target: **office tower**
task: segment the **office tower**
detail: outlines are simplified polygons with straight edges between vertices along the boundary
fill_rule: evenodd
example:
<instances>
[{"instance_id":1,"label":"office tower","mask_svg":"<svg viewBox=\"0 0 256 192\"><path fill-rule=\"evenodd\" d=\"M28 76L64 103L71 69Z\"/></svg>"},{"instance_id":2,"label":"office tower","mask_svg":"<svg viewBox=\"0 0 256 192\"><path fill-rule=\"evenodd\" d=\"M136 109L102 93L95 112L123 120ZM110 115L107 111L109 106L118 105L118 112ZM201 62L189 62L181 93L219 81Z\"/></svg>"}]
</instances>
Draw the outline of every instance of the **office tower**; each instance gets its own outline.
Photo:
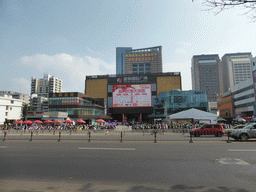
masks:
<instances>
[{"instance_id":1,"label":"office tower","mask_svg":"<svg viewBox=\"0 0 256 192\"><path fill-rule=\"evenodd\" d=\"M254 116L256 116L256 57L252 58L252 71L253 83L254 95L255 99L254 108Z\"/></svg>"},{"instance_id":2,"label":"office tower","mask_svg":"<svg viewBox=\"0 0 256 192\"><path fill-rule=\"evenodd\" d=\"M156 46L158 47L153 47L137 49L133 49L130 47L120 47L116 48L116 52L117 56L116 61L116 74L142 74L157 73L161 73L163 72L162 67L162 47L160 46Z\"/></svg>"},{"instance_id":3,"label":"office tower","mask_svg":"<svg viewBox=\"0 0 256 192\"><path fill-rule=\"evenodd\" d=\"M43 78L39 79L35 77L32 77L31 80L31 95L33 94L37 94L37 96L48 97L49 95L49 93L53 93L62 92L62 80L56 77L51 74L49 74L45 73Z\"/></svg>"},{"instance_id":4,"label":"office tower","mask_svg":"<svg viewBox=\"0 0 256 192\"><path fill-rule=\"evenodd\" d=\"M125 73L125 51L130 50L132 50L132 47L117 47L116 50L116 74L119 75L124 75Z\"/></svg>"},{"instance_id":5,"label":"office tower","mask_svg":"<svg viewBox=\"0 0 256 192\"><path fill-rule=\"evenodd\" d=\"M220 90L220 81L222 81L222 76L221 63L218 54L213 54L209 55L194 55L192 59L192 65L191 69L192 77L192 89L195 90L206 90L207 94L208 102L215 102L217 94L219 94Z\"/></svg>"},{"instance_id":6,"label":"office tower","mask_svg":"<svg viewBox=\"0 0 256 192\"><path fill-rule=\"evenodd\" d=\"M245 52L247 53L233 53L225 54L222 58L223 81L221 85L221 93L227 92L228 90L237 84L238 84L248 79L252 78L252 68L251 66L252 56L250 52Z\"/></svg>"}]
</instances>

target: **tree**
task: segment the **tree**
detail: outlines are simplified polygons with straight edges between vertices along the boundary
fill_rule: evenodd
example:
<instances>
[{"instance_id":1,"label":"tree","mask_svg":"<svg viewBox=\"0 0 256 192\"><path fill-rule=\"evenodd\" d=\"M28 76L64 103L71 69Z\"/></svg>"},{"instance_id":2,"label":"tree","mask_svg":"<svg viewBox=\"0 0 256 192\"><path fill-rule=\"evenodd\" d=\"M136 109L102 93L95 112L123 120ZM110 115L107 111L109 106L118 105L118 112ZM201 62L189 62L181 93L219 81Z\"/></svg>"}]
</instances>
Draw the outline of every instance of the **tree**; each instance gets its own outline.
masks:
<instances>
[{"instance_id":1,"label":"tree","mask_svg":"<svg viewBox=\"0 0 256 192\"><path fill-rule=\"evenodd\" d=\"M256 22L256 0L203 0L204 2L203 4L208 7L208 10L212 10L213 11L217 14L227 9L230 9L236 7L240 7L244 9L244 15L248 15L247 16L252 18L252 21ZM195 0L191 0L193 1Z\"/></svg>"},{"instance_id":2,"label":"tree","mask_svg":"<svg viewBox=\"0 0 256 192\"><path fill-rule=\"evenodd\" d=\"M22 108L22 116L25 121L27 118L27 113L29 109L29 105L25 103L23 103Z\"/></svg>"},{"instance_id":3,"label":"tree","mask_svg":"<svg viewBox=\"0 0 256 192\"><path fill-rule=\"evenodd\" d=\"M30 111L34 111L34 108L31 108L28 104L24 103L23 102L22 109L22 116L24 120L27 120L27 112Z\"/></svg>"}]
</instances>

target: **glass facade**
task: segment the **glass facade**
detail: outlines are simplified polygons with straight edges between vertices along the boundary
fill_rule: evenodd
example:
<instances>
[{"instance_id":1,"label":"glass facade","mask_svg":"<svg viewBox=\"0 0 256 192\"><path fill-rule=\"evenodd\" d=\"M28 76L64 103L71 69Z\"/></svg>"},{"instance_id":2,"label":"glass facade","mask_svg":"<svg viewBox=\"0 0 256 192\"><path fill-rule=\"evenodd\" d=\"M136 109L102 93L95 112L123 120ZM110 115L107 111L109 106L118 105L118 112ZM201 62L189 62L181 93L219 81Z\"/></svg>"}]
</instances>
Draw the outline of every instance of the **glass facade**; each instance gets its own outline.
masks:
<instances>
[{"instance_id":1,"label":"glass facade","mask_svg":"<svg viewBox=\"0 0 256 192\"><path fill-rule=\"evenodd\" d=\"M50 98L49 101L49 105L78 105L79 103L79 97L58 97L60 98L56 97L58 98Z\"/></svg>"},{"instance_id":2,"label":"glass facade","mask_svg":"<svg viewBox=\"0 0 256 192\"><path fill-rule=\"evenodd\" d=\"M100 116L105 116L104 108L103 104L100 104L98 100L87 96L81 93L73 92L75 93L72 92L68 93L61 93L51 94L49 100L49 111L52 112L67 112L69 116L69 117L76 118L76 117L87 118L87 116L95 116L95 118L100 118Z\"/></svg>"},{"instance_id":3,"label":"glass facade","mask_svg":"<svg viewBox=\"0 0 256 192\"><path fill-rule=\"evenodd\" d=\"M61 107L59 108L50 108L49 111L52 112L68 112L68 115L104 115L104 111L102 110L90 108L67 108Z\"/></svg>"},{"instance_id":4,"label":"glass facade","mask_svg":"<svg viewBox=\"0 0 256 192\"><path fill-rule=\"evenodd\" d=\"M52 105L72 105L85 106L89 106L96 105L90 100L88 100L77 97L61 97L57 98L50 98L49 100L49 104Z\"/></svg>"},{"instance_id":5,"label":"glass facade","mask_svg":"<svg viewBox=\"0 0 256 192\"><path fill-rule=\"evenodd\" d=\"M125 51L130 50L132 50L132 47L117 47L116 50L116 74L121 75L125 74Z\"/></svg>"},{"instance_id":6,"label":"glass facade","mask_svg":"<svg viewBox=\"0 0 256 192\"><path fill-rule=\"evenodd\" d=\"M153 116L160 117L160 116L164 117L181 111L193 108L199 109L204 111L208 111L208 106L207 95L205 90L201 91L177 91L163 92L159 93L159 97L153 99L153 105L154 109Z\"/></svg>"}]
</instances>

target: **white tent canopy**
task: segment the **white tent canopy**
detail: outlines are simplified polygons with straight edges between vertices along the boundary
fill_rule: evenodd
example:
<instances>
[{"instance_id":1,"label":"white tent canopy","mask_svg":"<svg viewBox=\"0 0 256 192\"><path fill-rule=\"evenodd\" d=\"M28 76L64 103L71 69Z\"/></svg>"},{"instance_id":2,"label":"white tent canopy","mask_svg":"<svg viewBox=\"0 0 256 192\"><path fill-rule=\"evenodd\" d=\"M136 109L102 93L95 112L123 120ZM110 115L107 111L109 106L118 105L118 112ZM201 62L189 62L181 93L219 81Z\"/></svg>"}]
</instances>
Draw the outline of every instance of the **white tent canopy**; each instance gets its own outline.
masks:
<instances>
[{"instance_id":1,"label":"white tent canopy","mask_svg":"<svg viewBox=\"0 0 256 192\"><path fill-rule=\"evenodd\" d=\"M173 120L177 119L181 120L186 119L194 119L192 120L201 122L210 123L217 123L217 115L212 113L207 112L200 110L192 108L192 109L187 110L180 112L177 113L172 115L167 116L167 119Z\"/></svg>"}]
</instances>

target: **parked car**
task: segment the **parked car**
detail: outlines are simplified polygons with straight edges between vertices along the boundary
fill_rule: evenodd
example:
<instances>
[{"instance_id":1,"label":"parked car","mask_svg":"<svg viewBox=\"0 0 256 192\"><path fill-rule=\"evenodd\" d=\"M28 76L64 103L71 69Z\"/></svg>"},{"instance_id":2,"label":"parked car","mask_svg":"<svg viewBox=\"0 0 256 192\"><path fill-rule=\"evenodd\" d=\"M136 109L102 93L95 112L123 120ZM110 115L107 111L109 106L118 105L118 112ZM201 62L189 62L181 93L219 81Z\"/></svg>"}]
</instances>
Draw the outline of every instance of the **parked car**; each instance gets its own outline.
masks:
<instances>
[{"instance_id":1,"label":"parked car","mask_svg":"<svg viewBox=\"0 0 256 192\"><path fill-rule=\"evenodd\" d=\"M231 134L232 131L236 129L241 129L245 127L247 125L244 124L242 125L237 125L233 127L228 129L224 129L225 133L227 133Z\"/></svg>"},{"instance_id":2,"label":"parked car","mask_svg":"<svg viewBox=\"0 0 256 192\"><path fill-rule=\"evenodd\" d=\"M231 137L235 139L235 140L239 140L240 139L241 141L245 141L251 138L256 138L256 123L253 123L246 125L244 128L240 129L233 130L231 133Z\"/></svg>"},{"instance_id":3,"label":"parked car","mask_svg":"<svg viewBox=\"0 0 256 192\"><path fill-rule=\"evenodd\" d=\"M204 124L202 127L193 129L191 130L190 134L195 136L196 137L200 137L200 135L215 135L217 137L222 137L225 133L223 128L221 124Z\"/></svg>"}]
</instances>

